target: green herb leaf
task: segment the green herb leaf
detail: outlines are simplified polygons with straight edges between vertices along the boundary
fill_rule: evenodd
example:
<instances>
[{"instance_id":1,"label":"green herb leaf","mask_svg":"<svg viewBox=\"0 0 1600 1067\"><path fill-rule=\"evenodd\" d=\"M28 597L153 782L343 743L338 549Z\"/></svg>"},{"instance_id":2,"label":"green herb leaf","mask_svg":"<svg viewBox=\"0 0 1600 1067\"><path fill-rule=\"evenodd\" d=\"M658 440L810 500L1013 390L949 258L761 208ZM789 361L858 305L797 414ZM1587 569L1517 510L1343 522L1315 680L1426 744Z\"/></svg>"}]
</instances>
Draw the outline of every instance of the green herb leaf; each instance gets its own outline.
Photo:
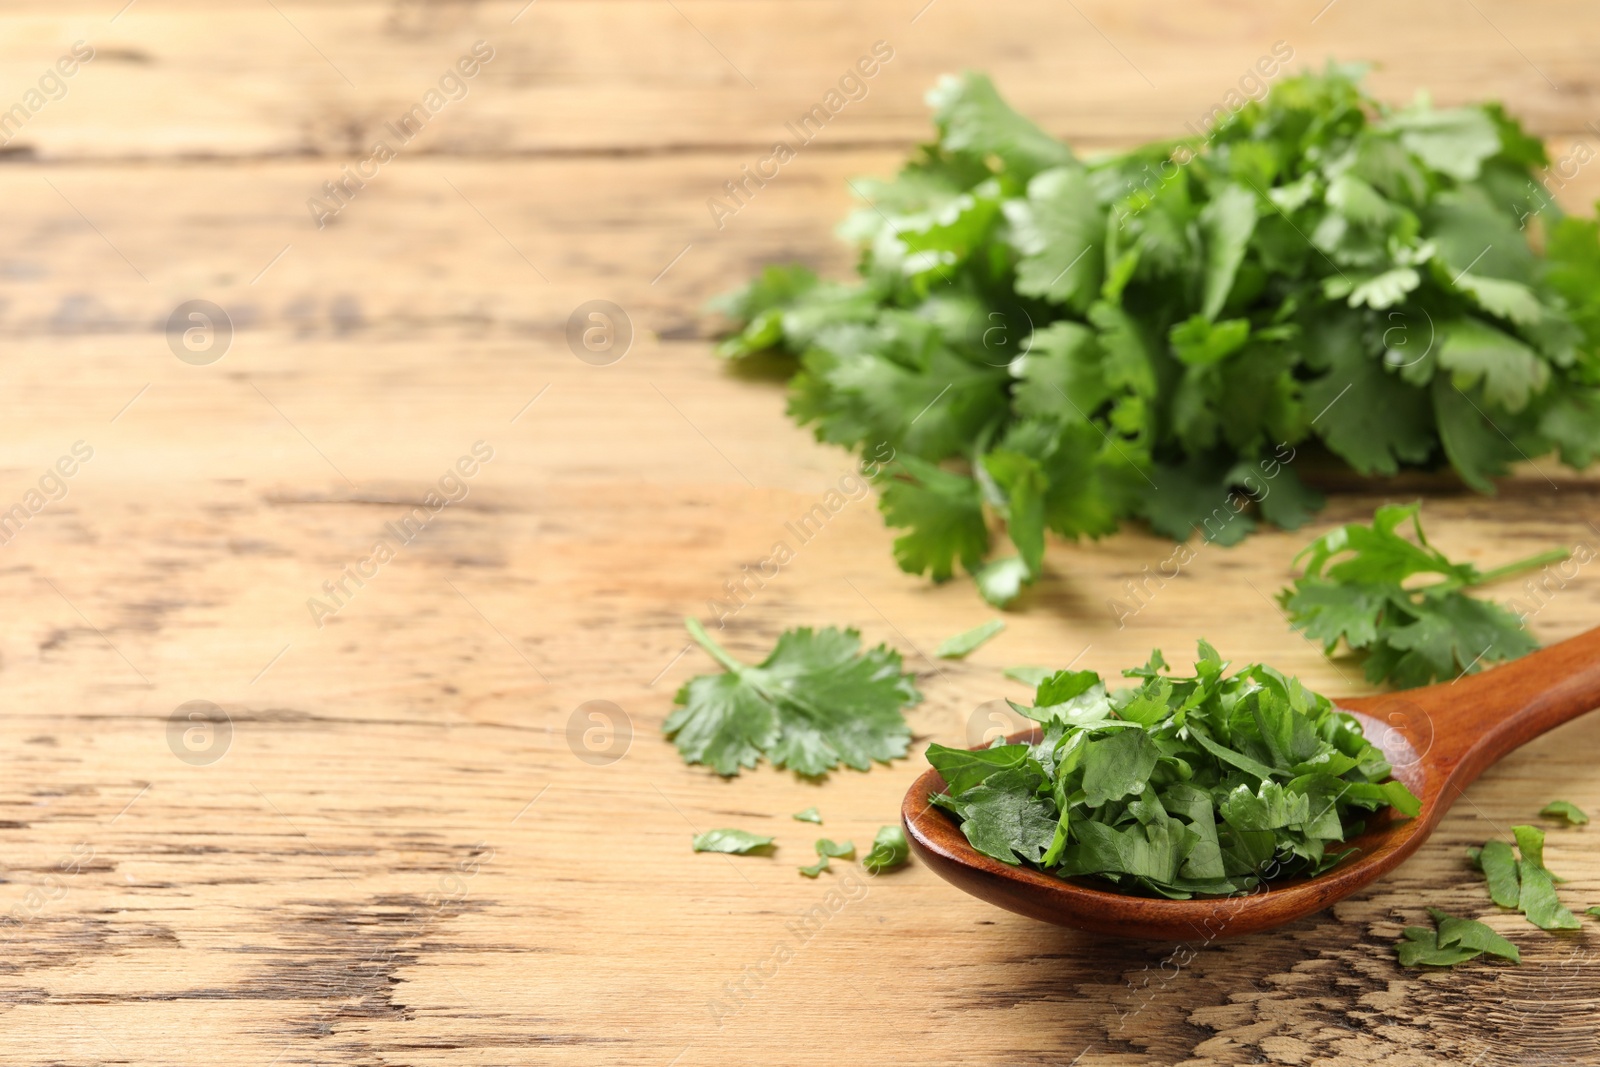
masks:
<instances>
[{"instance_id":1,"label":"green herb leaf","mask_svg":"<svg viewBox=\"0 0 1600 1067\"><path fill-rule=\"evenodd\" d=\"M1498 906L1509 908L1517 908L1520 897L1520 886L1516 859L1510 846L1501 841L1488 841L1474 859L1485 875L1491 897Z\"/></svg>"},{"instance_id":2,"label":"green herb leaf","mask_svg":"<svg viewBox=\"0 0 1600 1067\"><path fill-rule=\"evenodd\" d=\"M902 671L900 655L883 646L862 653L857 630L798 628L784 633L769 656L757 667L743 664L724 651L694 619L686 622L691 635L725 668L726 674L697 676L677 692L678 707L663 726L688 762L709 764L718 774L732 775L766 757L776 766L790 768L803 775L819 776L843 764L858 770L905 755L911 735L901 711L922 699L910 675Z\"/></svg>"},{"instance_id":3,"label":"green herb leaf","mask_svg":"<svg viewBox=\"0 0 1600 1067\"><path fill-rule=\"evenodd\" d=\"M896 825L882 827L876 834L872 848L862 861L864 868L871 874L876 875L903 865L909 860L909 845L901 828Z\"/></svg>"},{"instance_id":4,"label":"green herb leaf","mask_svg":"<svg viewBox=\"0 0 1600 1067\"><path fill-rule=\"evenodd\" d=\"M806 877L814 879L818 877L822 872L830 870L830 860L825 856L816 863L808 866L800 866L798 870L800 874Z\"/></svg>"},{"instance_id":5,"label":"green herb leaf","mask_svg":"<svg viewBox=\"0 0 1600 1067\"><path fill-rule=\"evenodd\" d=\"M1428 910L1436 925L1435 931L1420 927L1407 927L1403 932L1403 940L1395 946L1401 966L1453 966L1487 953L1520 963L1520 954L1516 947L1481 922L1452 916L1431 906Z\"/></svg>"},{"instance_id":6,"label":"green herb leaf","mask_svg":"<svg viewBox=\"0 0 1600 1067\"><path fill-rule=\"evenodd\" d=\"M1589 823L1587 814L1570 802L1563 800L1556 800L1549 803L1541 810L1540 814L1565 819L1570 825L1579 826Z\"/></svg>"},{"instance_id":7,"label":"green herb leaf","mask_svg":"<svg viewBox=\"0 0 1600 1067\"><path fill-rule=\"evenodd\" d=\"M773 850L774 842L772 837L758 835L737 829L725 828L709 830L694 836L692 844L694 852L713 852L735 854L765 854Z\"/></svg>"},{"instance_id":8,"label":"green herb leaf","mask_svg":"<svg viewBox=\"0 0 1600 1067\"><path fill-rule=\"evenodd\" d=\"M1017 666L1003 669L1002 673L1005 677L1014 680L1035 689L1045 678L1050 676L1053 672L1047 668L1032 666Z\"/></svg>"},{"instance_id":9,"label":"green herb leaf","mask_svg":"<svg viewBox=\"0 0 1600 1067\"><path fill-rule=\"evenodd\" d=\"M929 746L926 756L930 764L946 779L948 792L963 793L982 782L992 774L1021 767L1029 755L1029 746L1023 744L1007 745L981 750L950 748L934 743Z\"/></svg>"},{"instance_id":10,"label":"green herb leaf","mask_svg":"<svg viewBox=\"0 0 1600 1067\"><path fill-rule=\"evenodd\" d=\"M854 859L856 852L854 844L848 841L837 843L829 839L823 838L816 841L814 847L819 857L828 858Z\"/></svg>"},{"instance_id":11,"label":"green herb leaf","mask_svg":"<svg viewBox=\"0 0 1600 1067\"><path fill-rule=\"evenodd\" d=\"M1005 629L1005 624L1002 620L994 619L964 632L948 638L939 645L936 654L941 658L963 658Z\"/></svg>"},{"instance_id":12,"label":"green herb leaf","mask_svg":"<svg viewBox=\"0 0 1600 1067\"><path fill-rule=\"evenodd\" d=\"M1293 627L1321 644L1331 657L1340 644L1365 657L1368 680L1407 688L1458 677L1492 662L1514 659L1538 647L1519 617L1501 606L1469 595L1464 591L1522 570L1567 558L1564 550L1553 551L1483 574L1470 564L1455 564L1427 542L1418 513L1420 504L1379 507L1371 524L1351 523L1321 536L1298 555L1305 573L1278 595ZM1425 574L1439 577L1429 585L1410 580ZM1414 540L1401 532L1409 524Z\"/></svg>"},{"instance_id":13,"label":"green herb leaf","mask_svg":"<svg viewBox=\"0 0 1600 1067\"><path fill-rule=\"evenodd\" d=\"M792 817L794 820L812 823L820 825L823 821L817 808L813 806L793 814Z\"/></svg>"}]
</instances>

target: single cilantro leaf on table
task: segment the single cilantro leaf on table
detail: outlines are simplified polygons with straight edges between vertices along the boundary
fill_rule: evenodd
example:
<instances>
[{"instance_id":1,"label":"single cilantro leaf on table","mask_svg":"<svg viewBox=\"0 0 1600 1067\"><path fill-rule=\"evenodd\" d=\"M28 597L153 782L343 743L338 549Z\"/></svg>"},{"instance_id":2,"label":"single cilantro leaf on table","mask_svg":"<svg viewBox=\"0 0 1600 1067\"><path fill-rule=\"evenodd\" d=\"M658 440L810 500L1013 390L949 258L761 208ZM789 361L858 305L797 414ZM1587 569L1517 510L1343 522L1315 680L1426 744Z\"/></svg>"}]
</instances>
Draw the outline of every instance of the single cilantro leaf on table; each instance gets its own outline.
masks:
<instances>
[{"instance_id":1,"label":"single cilantro leaf on table","mask_svg":"<svg viewBox=\"0 0 1600 1067\"><path fill-rule=\"evenodd\" d=\"M1510 846L1502 841L1488 841L1481 848L1469 851L1472 861L1484 873L1492 901L1501 907L1516 908L1520 897L1520 886L1516 858Z\"/></svg>"},{"instance_id":2,"label":"single cilantro leaf on table","mask_svg":"<svg viewBox=\"0 0 1600 1067\"><path fill-rule=\"evenodd\" d=\"M1421 524L1418 504L1380 506L1370 524L1354 523L1333 530L1311 543L1297 558L1304 573L1277 597L1293 628L1321 644L1329 657L1341 646L1364 657L1368 680L1408 688L1454 678L1493 662L1514 659L1539 647L1516 614L1497 604L1471 596L1467 591L1525 570L1566 560L1566 550L1554 550L1484 573L1469 563L1455 563L1429 544ZM1411 579L1432 576L1436 581L1420 584ZM1412 538L1401 532L1409 525Z\"/></svg>"},{"instance_id":3,"label":"single cilantro leaf on table","mask_svg":"<svg viewBox=\"0 0 1600 1067\"><path fill-rule=\"evenodd\" d=\"M873 847L861 861L868 873L876 875L900 867L909 861L909 845L901 828L896 825L882 827L875 836Z\"/></svg>"},{"instance_id":4,"label":"single cilantro leaf on table","mask_svg":"<svg viewBox=\"0 0 1600 1067\"><path fill-rule=\"evenodd\" d=\"M1520 952L1515 946L1481 922L1449 915L1441 910L1429 907L1428 911L1435 923L1433 931L1423 927L1407 927L1403 932L1403 939L1395 945L1400 965L1405 966L1453 966L1487 953L1520 964Z\"/></svg>"},{"instance_id":5,"label":"single cilantro leaf on table","mask_svg":"<svg viewBox=\"0 0 1600 1067\"><path fill-rule=\"evenodd\" d=\"M694 619L685 620L691 636L724 668L725 674L697 676L680 689L675 700L682 705L668 716L663 728L688 762L706 764L727 777L756 764L761 757L806 776L820 776L842 764L859 770L906 755L911 734L901 711L922 699L910 674L903 672L900 655L884 646L862 652L859 634L853 630L799 628L784 632L768 657L755 667L739 662L714 641Z\"/></svg>"},{"instance_id":6,"label":"single cilantro leaf on table","mask_svg":"<svg viewBox=\"0 0 1600 1067\"><path fill-rule=\"evenodd\" d=\"M1586 813L1570 802L1563 800L1553 800L1540 810L1540 814L1564 819L1570 825L1579 826L1587 824L1590 820Z\"/></svg>"},{"instance_id":7,"label":"single cilantro leaf on table","mask_svg":"<svg viewBox=\"0 0 1600 1067\"><path fill-rule=\"evenodd\" d=\"M1173 677L1158 650L1144 666L1123 672L1138 683L1112 692L1094 671L1060 671L1039 680L1032 707L1013 706L1041 727L1037 743L1000 743L975 751L930 744L926 757L946 783L929 800L955 817L974 850L1001 861L1067 877L1096 877L1121 892L1177 898L1249 893L1271 878L1316 876L1334 866L1372 812L1393 808L1393 818L1418 815L1421 803L1391 772L1378 749L1363 737L1356 720L1298 682L1265 665L1250 665L1232 674L1216 650L1202 640L1193 677Z\"/></svg>"},{"instance_id":8,"label":"single cilantro leaf on table","mask_svg":"<svg viewBox=\"0 0 1600 1067\"><path fill-rule=\"evenodd\" d=\"M792 818L797 821L801 821L808 822L820 825L823 821L821 816L817 808L813 806L793 814Z\"/></svg>"},{"instance_id":9,"label":"single cilantro leaf on table","mask_svg":"<svg viewBox=\"0 0 1600 1067\"><path fill-rule=\"evenodd\" d=\"M939 645L935 655L941 658L964 658L1005 629L1005 623L1001 620L995 619L948 638Z\"/></svg>"},{"instance_id":10,"label":"single cilantro leaf on table","mask_svg":"<svg viewBox=\"0 0 1600 1067\"><path fill-rule=\"evenodd\" d=\"M1018 666L1006 668L1002 671L1003 676L1023 684L1031 688L1036 688L1043 681L1055 672L1047 668L1035 666Z\"/></svg>"},{"instance_id":11,"label":"single cilantro leaf on table","mask_svg":"<svg viewBox=\"0 0 1600 1067\"><path fill-rule=\"evenodd\" d=\"M810 865L805 865L798 867L799 873L806 877L815 879L823 872L830 870L830 861L828 857L824 856L815 863Z\"/></svg>"},{"instance_id":12,"label":"single cilantro leaf on table","mask_svg":"<svg viewBox=\"0 0 1600 1067\"><path fill-rule=\"evenodd\" d=\"M744 855L753 854L766 854L774 849L773 837L759 835L733 828L721 828L706 831L694 836L692 843L694 852L713 852Z\"/></svg>"},{"instance_id":13,"label":"single cilantro leaf on table","mask_svg":"<svg viewBox=\"0 0 1600 1067\"><path fill-rule=\"evenodd\" d=\"M835 842L830 839L822 838L814 842L814 847L819 857L830 858L855 859L856 850L852 841Z\"/></svg>"}]
</instances>

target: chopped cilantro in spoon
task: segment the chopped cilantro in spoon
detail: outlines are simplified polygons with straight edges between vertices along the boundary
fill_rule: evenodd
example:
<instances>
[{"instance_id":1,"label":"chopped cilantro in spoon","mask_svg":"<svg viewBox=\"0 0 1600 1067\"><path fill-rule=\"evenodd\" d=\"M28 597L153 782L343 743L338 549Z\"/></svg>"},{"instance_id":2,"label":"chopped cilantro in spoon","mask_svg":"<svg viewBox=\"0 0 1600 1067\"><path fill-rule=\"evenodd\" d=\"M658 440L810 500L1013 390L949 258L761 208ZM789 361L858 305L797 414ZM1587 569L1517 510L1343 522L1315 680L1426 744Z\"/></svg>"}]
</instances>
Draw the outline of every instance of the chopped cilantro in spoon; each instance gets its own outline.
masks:
<instances>
[{"instance_id":1,"label":"chopped cilantro in spoon","mask_svg":"<svg viewBox=\"0 0 1600 1067\"><path fill-rule=\"evenodd\" d=\"M1032 743L1003 743L978 752L932 744L926 755L948 786L931 800L957 817L971 846L986 856L1068 877L1095 877L1123 892L1179 898L1239 893L1274 879L1322 874L1340 861L1340 845L1359 832L1369 814L1391 807L1409 817L1421 806L1348 714L1269 666L1252 665L1232 674L1212 646L1202 641L1194 677L1171 677L1158 651L1145 667L1123 672L1139 684L1111 693L1093 671L1059 671L1038 686L1033 707L1012 706L1041 725L1041 739Z\"/></svg>"}]
</instances>

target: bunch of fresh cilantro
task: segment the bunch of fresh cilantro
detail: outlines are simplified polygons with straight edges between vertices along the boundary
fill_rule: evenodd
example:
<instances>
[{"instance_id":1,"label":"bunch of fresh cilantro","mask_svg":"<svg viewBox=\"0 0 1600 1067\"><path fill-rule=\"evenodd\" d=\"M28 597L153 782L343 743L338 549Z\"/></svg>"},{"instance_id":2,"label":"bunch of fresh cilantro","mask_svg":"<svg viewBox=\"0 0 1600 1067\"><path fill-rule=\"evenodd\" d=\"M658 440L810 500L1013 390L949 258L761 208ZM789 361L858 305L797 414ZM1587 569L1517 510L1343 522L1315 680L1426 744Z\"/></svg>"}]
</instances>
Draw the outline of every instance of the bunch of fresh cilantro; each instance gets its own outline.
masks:
<instances>
[{"instance_id":1,"label":"bunch of fresh cilantro","mask_svg":"<svg viewBox=\"0 0 1600 1067\"><path fill-rule=\"evenodd\" d=\"M1202 640L1194 678L1168 677L1159 651L1144 668L1124 672L1141 684L1111 694L1094 671L1059 671L1038 685L1034 707L1012 706L1042 727L1035 743L1002 743L977 751L930 746L927 757L948 784L932 801L955 814L974 849L1007 863L1023 864L1064 877L1095 876L1123 891L1178 898L1239 893L1276 878L1317 875L1340 861L1338 845L1360 831L1366 814L1392 806L1406 817L1418 813L1419 801L1403 784L1389 778L1391 768L1349 715L1269 666L1251 665L1231 675L1214 649Z\"/></svg>"},{"instance_id":2,"label":"bunch of fresh cilantro","mask_svg":"<svg viewBox=\"0 0 1600 1067\"><path fill-rule=\"evenodd\" d=\"M898 458L882 473L881 504L901 568L943 580L964 566L990 601L1002 605L1040 573L1047 530L1068 538L1104 536L1134 516L1166 535L1234 543L1262 520L1293 529L1322 503L1289 466L1309 442L1366 476L1447 465L1482 492L1510 461L1554 452L1577 468L1600 454L1600 233L1594 220L1564 217L1534 178L1545 150L1496 104L1439 109L1424 100L1396 109L1362 94L1356 68L1330 66L1326 73L1289 78L1198 137L1086 160L1009 108L982 74L946 78L929 95L938 132L892 180L856 184L866 203L840 230L862 249L857 283L824 282L803 267L774 267L715 305L741 327L718 348L728 358L776 348L797 358L788 411L825 441ZM1003 521L1016 555L991 560L991 516Z\"/></svg>"},{"instance_id":3,"label":"bunch of fresh cilantro","mask_svg":"<svg viewBox=\"0 0 1600 1067\"><path fill-rule=\"evenodd\" d=\"M1304 562L1304 574L1278 596L1292 626L1323 645L1330 656L1342 641L1353 652L1365 655L1367 680L1407 688L1455 678L1493 662L1517 658L1539 647L1518 616L1493 602L1472 597L1465 591L1531 568L1565 560L1570 553L1559 548L1484 573L1470 563L1454 563L1427 542L1418 513L1420 504L1380 506L1371 524L1352 523L1335 529L1308 545L1296 559ZM1408 519L1416 540L1401 536ZM1413 579L1426 576L1437 580L1420 584Z\"/></svg>"}]
</instances>

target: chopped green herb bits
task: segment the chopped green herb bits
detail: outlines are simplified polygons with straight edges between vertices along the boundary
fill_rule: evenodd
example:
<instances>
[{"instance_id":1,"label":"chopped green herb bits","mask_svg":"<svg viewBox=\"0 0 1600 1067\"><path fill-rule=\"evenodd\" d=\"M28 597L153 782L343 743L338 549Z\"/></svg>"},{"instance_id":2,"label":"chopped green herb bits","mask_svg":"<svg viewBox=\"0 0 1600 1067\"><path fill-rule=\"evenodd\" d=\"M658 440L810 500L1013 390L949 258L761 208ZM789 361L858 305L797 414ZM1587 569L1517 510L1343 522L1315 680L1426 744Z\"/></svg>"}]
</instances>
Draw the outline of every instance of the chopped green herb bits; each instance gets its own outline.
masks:
<instances>
[{"instance_id":1,"label":"chopped green herb bits","mask_svg":"<svg viewBox=\"0 0 1600 1067\"><path fill-rule=\"evenodd\" d=\"M1202 641L1194 677L1171 677L1158 651L1144 667L1123 672L1139 684L1112 693L1092 671L1060 671L1039 683L1033 707L1013 706L1040 724L1041 738L1032 744L1002 744L978 752L930 745L927 758L946 780L946 790L930 799L956 817L973 849L1006 863L1026 865L1064 877L1095 877L1124 892L1178 898L1239 893L1278 878L1315 876L1338 863L1343 845L1372 813L1392 807L1403 816L1417 815L1420 805L1349 715L1273 668L1254 664L1234 673L1210 645Z\"/></svg>"},{"instance_id":2,"label":"chopped green herb bits","mask_svg":"<svg viewBox=\"0 0 1600 1067\"><path fill-rule=\"evenodd\" d=\"M1541 815L1561 818L1571 825L1576 826L1586 825L1590 820L1586 813L1568 801L1562 800L1555 800L1546 805L1541 811Z\"/></svg>"},{"instance_id":3,"label":"chopped green herb bits","mask_svg":"<svg viewBox=\"0 0 1600 1067\"><path fill-rule=\"evenodd\" d=\"M897 825L883 826L875 835L873 847L862 861L864 868L870 873L876 875L899 867L907 863L909 856L909 845L901 828Z\"/></svg>"},{"instance_id":4,"label":"chopped green herb bits","mask_svg":"<svg viewBox=\"0 0 1600 1067\"><path fill-rule=\"evenodd\" d=\"M963 658L1001 632L1005 627L1005 622L996 618L969 630L946 639L939 646L936 653L938 657L948 659Z\"/></svg>"},{"instance_id":5,"label":"chopped green herb bits","mask_svg":"<svg viewBox=\"0 0 1600 1067\"><path fill-rule=\"evenodd\" d=\"M693 839L693 851L698 852L713 852L733 854L766 854L774 848L773 837L759 835L738 829L724 828L711 830L695 835Z\"/></svg>"}]
</instances>

